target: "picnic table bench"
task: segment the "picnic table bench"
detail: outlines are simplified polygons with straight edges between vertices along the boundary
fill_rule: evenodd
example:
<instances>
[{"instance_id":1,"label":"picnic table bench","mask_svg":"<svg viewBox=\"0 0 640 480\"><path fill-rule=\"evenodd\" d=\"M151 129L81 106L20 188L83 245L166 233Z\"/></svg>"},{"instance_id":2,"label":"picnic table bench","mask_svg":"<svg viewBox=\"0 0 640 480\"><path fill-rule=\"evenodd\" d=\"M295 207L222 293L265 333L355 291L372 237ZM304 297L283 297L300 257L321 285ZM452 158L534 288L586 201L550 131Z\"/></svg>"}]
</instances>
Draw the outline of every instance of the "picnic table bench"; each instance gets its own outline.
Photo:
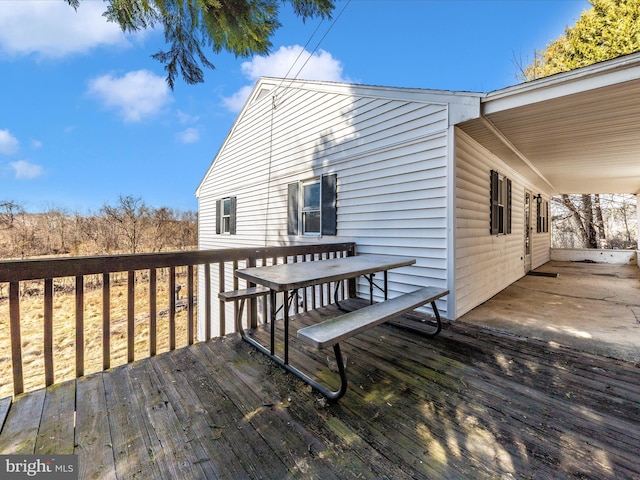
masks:
<instances>
[{"instance_id":1,"label":"picnic table bench","mask_svg":"<svg viewBox=\"0 0 640 480\"><path fill-rule=\"evenodd\" d=\"M441 319L435 301L448 294L448 290L434 287L425 287L379 303L373 304L298 330L297 337L301 340L317 349L333 347L341 383L339 390L323 394L335 401L343 396L347 388L347 382L346 371L339 344L357 334L368 330L426 304L431 303L435 318L436 324L434 331L425 334L429 336L436 336L441 330Z\"/></svg>"},{"instance_id":2,"label":"picnic table bench","mask_svg":"<svg viewBox=\"0 0 640 480\"><path fill-rule=\"evenodd\" d=\"M218 294L219 299L225 302L232 301L240 301L239 305L237 309L237 313L235 319L235 325L236 331L240 332L244 337L244 332L241 321L243 313L245 301L248 299L268 295L271 289L261 286L248 287L250 288L228 291L223 291Z\"/></svg>"}]
</instances>

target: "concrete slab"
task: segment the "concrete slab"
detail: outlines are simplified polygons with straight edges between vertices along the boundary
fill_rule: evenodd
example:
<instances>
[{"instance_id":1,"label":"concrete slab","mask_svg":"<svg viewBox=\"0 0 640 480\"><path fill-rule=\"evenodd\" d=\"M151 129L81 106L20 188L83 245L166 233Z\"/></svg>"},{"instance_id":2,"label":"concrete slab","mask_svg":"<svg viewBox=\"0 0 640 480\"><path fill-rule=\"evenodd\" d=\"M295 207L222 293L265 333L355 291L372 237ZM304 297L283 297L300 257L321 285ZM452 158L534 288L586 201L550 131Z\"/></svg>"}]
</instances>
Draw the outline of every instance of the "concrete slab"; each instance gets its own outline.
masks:
<instances>
[{"instance_id":1,"label":"concrete slab","mask_svg":"<svg viewBox=\"0 0 640 480\"><path fill-rule=\"evenodd\" d=\"M568 346L583 351L640 364L640 268L634 265L617 265L552 261L539 268L535 272L558 273L557 278L527 275L489 300L458 319L458 321L476 324L526 337L535 338Z\"/></svg>"}]
</instances>

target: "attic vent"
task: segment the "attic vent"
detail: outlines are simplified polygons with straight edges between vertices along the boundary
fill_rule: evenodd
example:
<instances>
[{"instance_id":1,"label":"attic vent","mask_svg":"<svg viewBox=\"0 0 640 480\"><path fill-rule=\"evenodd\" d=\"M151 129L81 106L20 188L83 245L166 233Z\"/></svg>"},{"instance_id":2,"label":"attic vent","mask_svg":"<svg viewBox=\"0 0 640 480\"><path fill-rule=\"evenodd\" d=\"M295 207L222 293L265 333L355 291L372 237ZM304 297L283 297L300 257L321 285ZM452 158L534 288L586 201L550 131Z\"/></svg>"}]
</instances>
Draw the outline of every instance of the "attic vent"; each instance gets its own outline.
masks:
<instances>
[{"instance_id":1,"label":"attic vent","mask_svg":"<svg viewBox=\"0 0 640 480\"><path fill-rule=\"evenodd\" d=\"M257 94L254 101L259 101L266 96L270 95L270 93L273 88L272 86L265 86L267 87L262 87Z\"/></svg>"}]
</instances>

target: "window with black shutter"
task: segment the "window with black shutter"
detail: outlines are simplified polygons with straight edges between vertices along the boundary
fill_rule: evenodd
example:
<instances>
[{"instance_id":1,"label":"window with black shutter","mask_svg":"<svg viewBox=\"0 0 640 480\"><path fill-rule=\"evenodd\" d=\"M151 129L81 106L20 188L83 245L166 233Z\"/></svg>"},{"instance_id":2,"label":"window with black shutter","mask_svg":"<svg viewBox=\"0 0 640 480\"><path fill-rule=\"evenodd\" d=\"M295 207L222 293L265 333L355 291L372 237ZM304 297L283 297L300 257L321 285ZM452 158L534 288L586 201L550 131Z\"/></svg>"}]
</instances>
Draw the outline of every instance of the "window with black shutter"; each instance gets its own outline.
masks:
<instances>
[{"instance_id":1,"label":"window with black shutter","mask_svg":"<svg viewBox=\"0 0 640 480\"><path fill-rule=\"evenodd\" d=\"M536 229L537 233L547 233L549 226L549 202L544 200L543 201L541 197L537 197L537 227Z\"/></svg>"},{"instance_id":2,"label":"window with black shutter","mask_svg":"<svg viewBox=\"0 0 640 480\"><path fill-rule=\"evenodd\" d=\"M490 176L490 235L510 234L512 229L512 184L511 180L495 171L491 169Z\"/></svg>"},{"instance_id":3,"label":"window with black shutter","mask_svg":"<svg viewBox=\"0 0 640 480\"><path fill-rule=\"evenodd\" d=\"M236 209L237 201L236 197L227 197L216 201L216 234L236 234Z\"/></svg>"},{"instance_id":4,"label":"window with black shutter","mask_svg":"<svg viewBox=\"0 0 640 480\"><path fill-rule=\"evenodd\" d=\"M317 178L299 182L295 182L288 185L288 200L287 229L289 235L337 235L336 184L337 177L334 173Z\"/></svg>"}]
</instances>

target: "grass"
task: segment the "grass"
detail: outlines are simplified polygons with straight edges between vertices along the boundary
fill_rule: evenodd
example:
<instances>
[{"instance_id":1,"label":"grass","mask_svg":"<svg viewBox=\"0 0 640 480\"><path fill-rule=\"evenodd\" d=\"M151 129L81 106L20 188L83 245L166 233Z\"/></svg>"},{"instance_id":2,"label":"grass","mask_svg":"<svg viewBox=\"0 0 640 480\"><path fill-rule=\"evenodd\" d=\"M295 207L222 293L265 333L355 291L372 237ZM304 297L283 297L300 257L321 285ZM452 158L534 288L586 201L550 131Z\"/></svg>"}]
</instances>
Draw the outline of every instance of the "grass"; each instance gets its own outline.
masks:
<instances>
[{"instance_id":1,"label":"grass","mask_svg":"<svg viewBox=\"0 0 640 480\"><path fill-rule=\"evenodd\" d=\"M44 366L44 309L43 282L33 282L28 285L29 293L20 298L22 355L24 386L24 392L45 387ZM72 288L74 279L57 279L53 304L53 351L54 379L56 383L74 378L76 369L76 316L75 293ZM85 286L84 299L84 350L85 354L84 373L89 374L102 370L103 361L102 356L103 323L102 314L102 288ZM126 363L127 359L127 284L126 275L111 280L110 311L111 367ZM141 277L136 280L135 301L134 354L136 360L149 356L149 285L147 280ZM3 296L0 300L0 398L13 395L13 387L8 298ZM169 350L169 274L161 275L159 270L157 282L157 354ZM187 311L183 310L176 313L176 348L187 345ZM176 283L186 284L186 273L178 273ZM181 298L186 297L186 289L182 289Z\"/></svg>"}]
</instances>

